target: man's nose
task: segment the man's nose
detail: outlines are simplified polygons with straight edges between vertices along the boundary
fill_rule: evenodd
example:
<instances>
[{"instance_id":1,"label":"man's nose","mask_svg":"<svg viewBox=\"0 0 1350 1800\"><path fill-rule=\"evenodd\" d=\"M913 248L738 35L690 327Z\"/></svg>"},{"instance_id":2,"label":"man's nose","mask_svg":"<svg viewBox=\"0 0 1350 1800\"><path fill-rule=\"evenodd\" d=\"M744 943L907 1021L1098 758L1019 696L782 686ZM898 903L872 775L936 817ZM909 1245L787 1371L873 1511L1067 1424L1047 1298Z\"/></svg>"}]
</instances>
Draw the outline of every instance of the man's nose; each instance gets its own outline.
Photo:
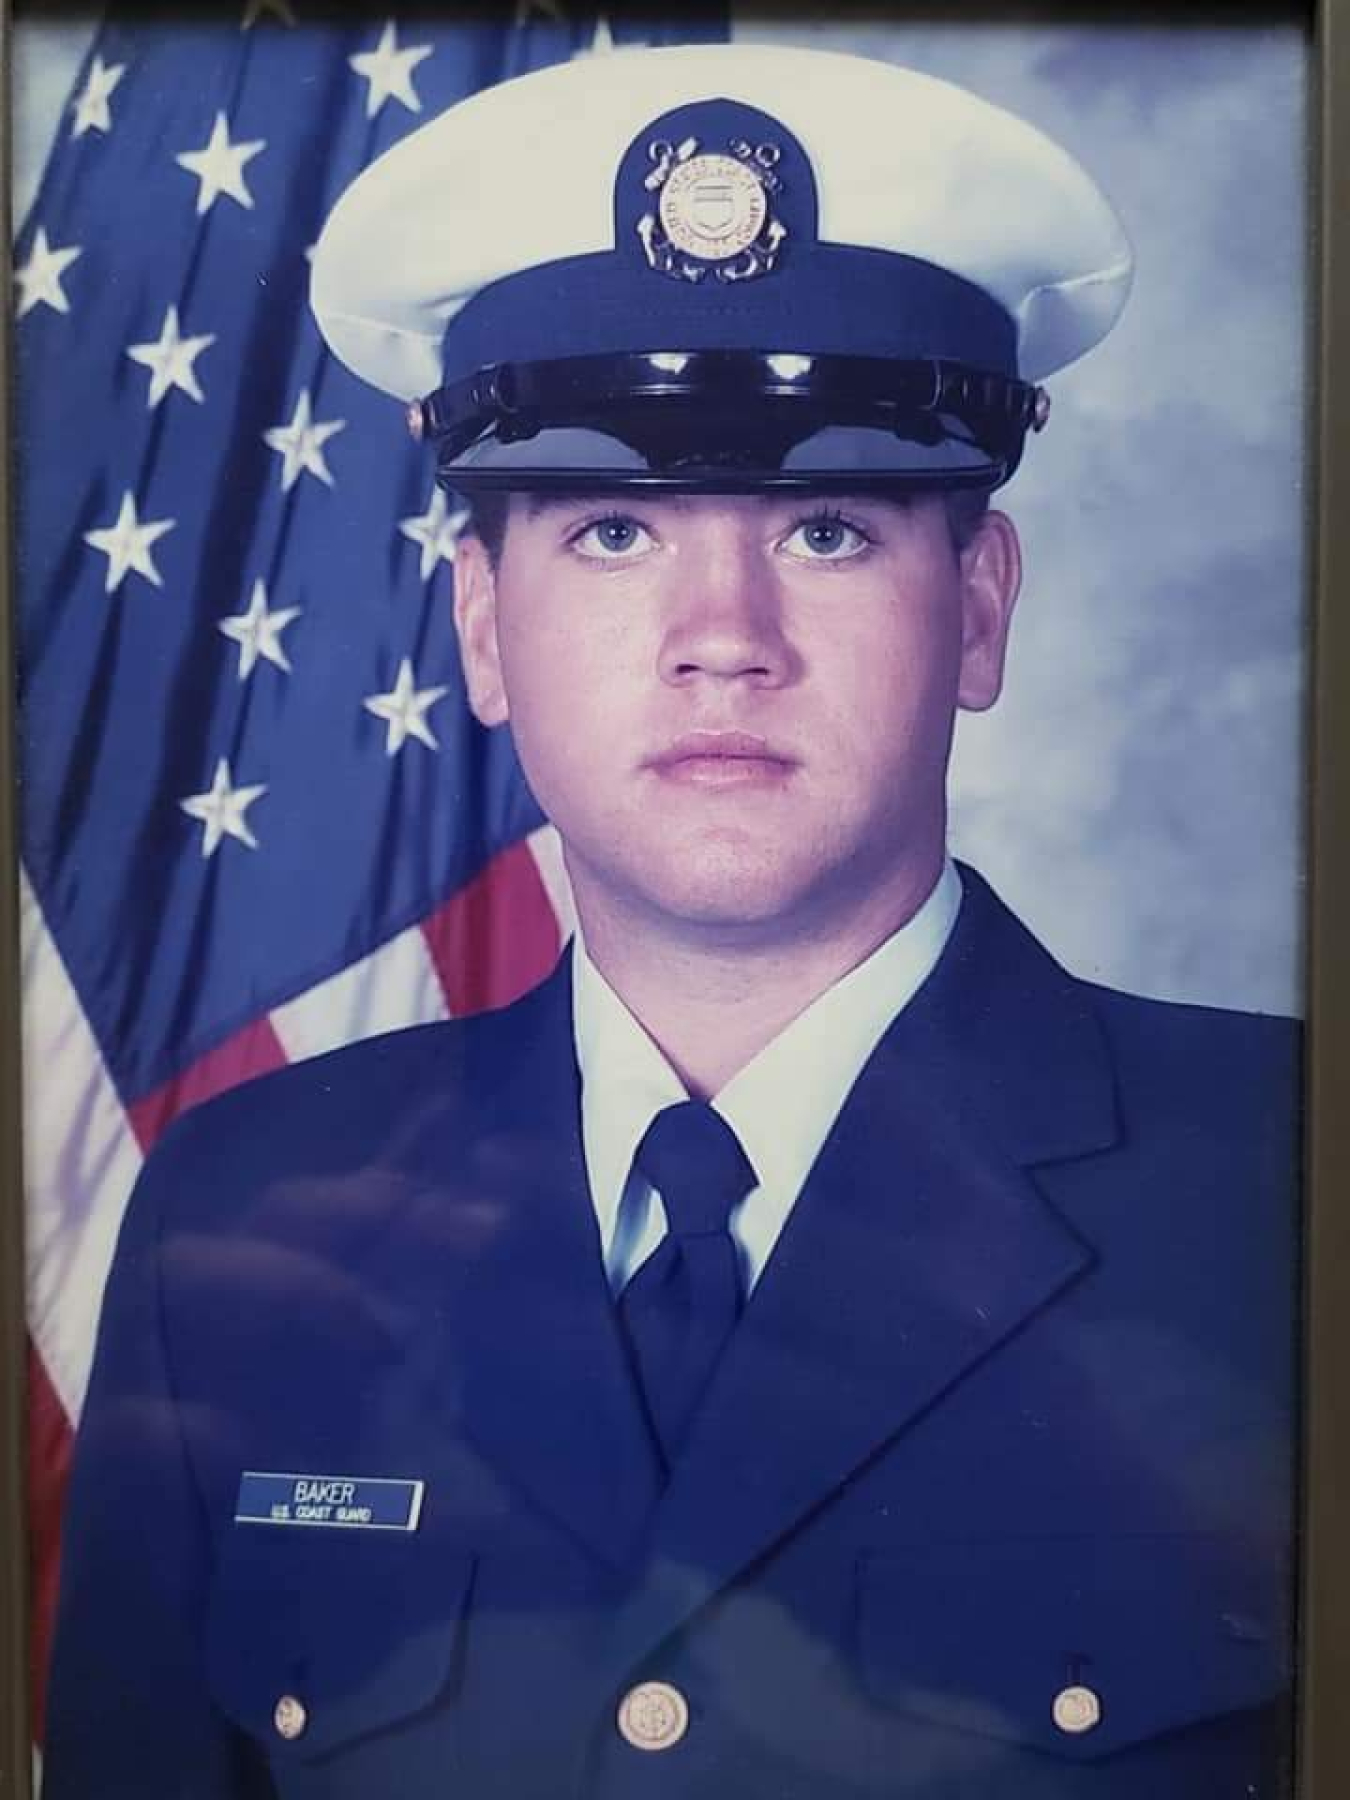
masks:
<instances>
[{"instance_id":1,"label":"man's nose","mask_svg":"<svg viewBox=\"0 0 1350 1800\"><path fill-rule=\"evenodd\" d=\"M777 686L791 678L795 657L785 630L781 591L769 550L748 531L713 526L686 545L673 570L658 673L665 682L688 683L702 677L746 680L757 686Z\"/></svg>"}]
</instances>

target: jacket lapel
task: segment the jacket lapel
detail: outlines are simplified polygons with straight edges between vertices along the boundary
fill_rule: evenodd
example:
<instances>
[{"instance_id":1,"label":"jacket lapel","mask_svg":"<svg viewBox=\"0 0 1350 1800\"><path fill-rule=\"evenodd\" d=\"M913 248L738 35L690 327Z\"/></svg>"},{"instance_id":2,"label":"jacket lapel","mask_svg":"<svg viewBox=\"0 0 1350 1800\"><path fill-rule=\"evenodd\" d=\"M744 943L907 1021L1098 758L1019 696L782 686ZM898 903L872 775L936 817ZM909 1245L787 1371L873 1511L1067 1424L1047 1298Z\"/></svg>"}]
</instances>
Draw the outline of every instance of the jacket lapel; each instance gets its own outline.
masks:
<instances>
[{"instance_id":1,"label":"jacket lapel","mask_svg":"<svg viewBox=\"0 0 1350 1800\"><path fill-rule=\"evenodd\" d=\"M1112 1082L1099 1030L1078 989L972 873L963 870L967 895L956 932L934 976L892 1027L861 1075L766 1267L656 1514L647 1578L618 1625L612 1649L625 1662L674 1628L1091 1265L1093 1252L1041 1196L1026 1165L1103 1150L1116 1135Z\"/></svg>"},{"instance_id":2,"label":"jacket lapel","mask_svg":"<svg viewBox=\"0 0 1350 1800\"><path fill-rule=\"evenodd\" d=\"M473 1075L472 1143L446 1146L457 1165L471 1170L473 1208L493 1223L467 1272L450 1330L462 1381L463 1429L496 1469L599 1556L617 1568L628 1565L648 1527L659 1491L659 1467L630 1374L603 1265L583 1159L579 1121L579 1090L570 1023L570 975L565 961L547 983L512 1011L512 1027Z\"/></svg>"}]
</instances>

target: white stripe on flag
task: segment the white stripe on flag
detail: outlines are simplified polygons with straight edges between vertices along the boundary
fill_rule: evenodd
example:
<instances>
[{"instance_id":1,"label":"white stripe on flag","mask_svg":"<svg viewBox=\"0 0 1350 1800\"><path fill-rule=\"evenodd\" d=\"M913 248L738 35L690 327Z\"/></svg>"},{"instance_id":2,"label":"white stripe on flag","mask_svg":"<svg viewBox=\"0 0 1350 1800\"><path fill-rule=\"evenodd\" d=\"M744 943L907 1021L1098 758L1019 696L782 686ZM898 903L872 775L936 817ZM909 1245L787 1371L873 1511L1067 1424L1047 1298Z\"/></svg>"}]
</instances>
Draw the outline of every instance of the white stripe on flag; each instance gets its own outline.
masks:
<instances>
[{"instance_id":1,"label":"white stripe on flag","mask_svg":"<svg viewBox=\"0 0 1350 1800\"><path fill-rule=\"evenodd\" d=\"M20 889L23 990L24 1128L27 1250L27 1300L30 1331L49 1377L72 1423L78 1419L88 1379L101 1296L126 1203L142 1162L140 1149L27 878Z\"/></svg>"},{"instance_id":2,"label":"white stripe on flag","mask_svg":"<svg viewBox=\"0 0 1350 1800\"><path fill-rule=\"evenodd\" d=\"M394 937L376 951L269 1013L270 1022L289 1060L298 1061L384 1031L446 1018L447 1012L443 991L421 928L416 925Z\"/></svg>"},{"instance_id":3,"label":"white stripe on flag","mask_svg":"<svg viewBox=\"0 0 1350 1800\"><path fill-rule=\"evenodd\" d=\"M528 836L526 843L534 861L546 896L557 920L560 943L565 944L575 929L575 907L558 834L552 826L542 826Z\"/></svg>"}]
</instances>

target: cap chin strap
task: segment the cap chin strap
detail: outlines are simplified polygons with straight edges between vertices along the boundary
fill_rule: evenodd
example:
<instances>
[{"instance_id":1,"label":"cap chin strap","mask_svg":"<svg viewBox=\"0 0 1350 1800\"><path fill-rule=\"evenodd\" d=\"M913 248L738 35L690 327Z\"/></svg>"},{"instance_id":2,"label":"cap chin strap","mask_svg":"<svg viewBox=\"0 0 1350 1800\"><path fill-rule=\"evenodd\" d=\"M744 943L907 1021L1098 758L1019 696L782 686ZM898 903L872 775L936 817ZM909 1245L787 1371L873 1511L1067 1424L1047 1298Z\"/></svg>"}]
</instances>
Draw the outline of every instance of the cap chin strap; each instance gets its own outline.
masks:
<instances>
[{"instance_id":1,"label":"cap chin strap","mask_svg":"<svg viewBox=\"0 0 1350 1800\"><path fill-rule=\"evenodd\" d=\"M436 391L408 408L411 431L436 443L440 478L448 485L576 487L581 482L733 489L744 484L857 490L858 486L997 486L1014 473L1027 431L1043 428L1050 404L1044 389L1003 374L944 359L901 359L718 350L618 354L494 364ZM978 467L808 471L783 467L792 449L831 425L878 429L922 447L959 442L985 459ZM572 427L596 431L636 451L646 467L525 469L458 463L466 451L490 438L503 445L528 441L547 429Z\"/></svg>"}]
</instances>

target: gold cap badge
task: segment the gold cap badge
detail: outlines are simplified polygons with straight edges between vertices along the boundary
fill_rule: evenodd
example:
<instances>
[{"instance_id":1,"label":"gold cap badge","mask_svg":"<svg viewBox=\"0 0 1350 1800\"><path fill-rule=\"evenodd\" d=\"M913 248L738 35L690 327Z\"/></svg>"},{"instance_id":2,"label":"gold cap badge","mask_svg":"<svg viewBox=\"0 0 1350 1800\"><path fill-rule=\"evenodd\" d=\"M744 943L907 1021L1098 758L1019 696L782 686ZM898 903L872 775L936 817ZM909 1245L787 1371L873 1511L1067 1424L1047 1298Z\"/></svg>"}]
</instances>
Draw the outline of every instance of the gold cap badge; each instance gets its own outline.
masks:
<instances>
[{"instance_id":1,"label":"gold cap badge","mask_svg":"<svg viewBox=\"0 0 1350 1800\"><path fill-rule=\"evenodd\" d=\"M643 214L636 228L650 267L665 275L697 283L711 272L718 281L731 282L760 276L772 269L787 229L772 215L771 198L781 185L775 169L781 154L776 145L732 140L726 152L699 150L698 140L689 137L676 146L659 139L648 146L648 156L653 165L643 185L658 196L656 211Z\"/></svg>"}]
</instances>

